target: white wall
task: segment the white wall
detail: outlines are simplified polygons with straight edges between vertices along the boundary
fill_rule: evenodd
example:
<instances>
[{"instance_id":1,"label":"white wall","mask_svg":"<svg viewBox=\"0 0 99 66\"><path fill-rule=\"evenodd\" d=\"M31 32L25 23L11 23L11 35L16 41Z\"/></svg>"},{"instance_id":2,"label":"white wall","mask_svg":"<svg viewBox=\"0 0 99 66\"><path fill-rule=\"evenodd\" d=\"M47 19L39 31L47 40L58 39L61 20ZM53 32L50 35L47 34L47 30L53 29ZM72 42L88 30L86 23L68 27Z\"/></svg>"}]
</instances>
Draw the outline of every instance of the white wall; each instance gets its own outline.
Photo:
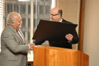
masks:
<instances>
[{"instance_id":1,"label":"white wall","mask_svg":"<svg viewBox=\"0 0 99 66\"><path fill-rule=\"evenodd\" d=\"M88 54L89 56L89 66L99 66L99 0L85 0L85 17L84 32L84 53Z\"/></svg>"}]
</instances>

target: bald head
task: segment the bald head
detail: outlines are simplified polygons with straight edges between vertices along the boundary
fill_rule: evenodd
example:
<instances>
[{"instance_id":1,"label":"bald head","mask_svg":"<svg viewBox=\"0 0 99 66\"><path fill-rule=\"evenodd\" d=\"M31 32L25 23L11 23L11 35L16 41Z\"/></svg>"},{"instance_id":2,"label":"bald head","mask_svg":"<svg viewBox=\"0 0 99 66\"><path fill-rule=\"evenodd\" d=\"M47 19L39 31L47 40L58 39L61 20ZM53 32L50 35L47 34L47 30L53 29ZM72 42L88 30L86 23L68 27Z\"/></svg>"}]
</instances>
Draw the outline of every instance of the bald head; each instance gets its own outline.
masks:
<instances>
[{"instance_id":1,"label":"bald head","mask_svg":"<svg viewBox=\"0 0 99 66\"><path fill-rule=\"evenodd\" d=\"M16 12L12 12L8 14L7 19L7 23L10 24L12 23L10 22L14 22L18 19L16 18L19 17L21 18L20 14Z\"/></svg>"},{"instance_id":2,"label":"bald head","mask_svg":"<svg viewBox=\"0 0 99 66\"><path fill-rule=\"evenodd\" d=\"M17 30L21 27L22 21L22 19L19 13L13 12L12 12L8 14L7 18L8 24L9 24L14 28Z\"/></svg>"},{"instance_id":3,"label":"bald head","mask_svg":"<svg viewBox=\"0 0 99 66\"><path fill-rule=\"evenodd\" d=\"M52 9L51 12L55 13L59 13L62 17L62 9L61 9L57 7L56 7Z\"/></svg>"},{"instance_id":4,"label":"bald head","mask_svg":"<svg viewBox=\"0 0 99 66\"><path fill-rule=\"evenodd\" d=\"M50 12L50 17L52 21L60 21L62 18L62 9L61 9L57 7L53 8Z\"/></svg>"}]
</instances>

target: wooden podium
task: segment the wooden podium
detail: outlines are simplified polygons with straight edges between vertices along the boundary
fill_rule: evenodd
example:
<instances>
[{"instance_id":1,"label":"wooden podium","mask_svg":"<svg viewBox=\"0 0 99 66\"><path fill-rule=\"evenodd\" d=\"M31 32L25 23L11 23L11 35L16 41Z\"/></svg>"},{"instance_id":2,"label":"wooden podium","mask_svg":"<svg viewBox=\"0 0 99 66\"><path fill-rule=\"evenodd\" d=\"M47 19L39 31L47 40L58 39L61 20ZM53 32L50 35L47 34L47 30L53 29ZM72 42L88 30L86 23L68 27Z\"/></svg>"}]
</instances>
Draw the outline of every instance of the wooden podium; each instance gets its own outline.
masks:
<instances>
[{"instance_id":1,"label":"wooden podium","mask_svg":"<svg viewBox=\"0 0 99 66\"><path fill-rule=\"evenodd\" d=\"M62 48L53 47L39 46L35 46L34 49L34 65L32 66L89 66L89 56L85 54L80 51L72 49L68 49Z\"/></svg>"}]
</instances>

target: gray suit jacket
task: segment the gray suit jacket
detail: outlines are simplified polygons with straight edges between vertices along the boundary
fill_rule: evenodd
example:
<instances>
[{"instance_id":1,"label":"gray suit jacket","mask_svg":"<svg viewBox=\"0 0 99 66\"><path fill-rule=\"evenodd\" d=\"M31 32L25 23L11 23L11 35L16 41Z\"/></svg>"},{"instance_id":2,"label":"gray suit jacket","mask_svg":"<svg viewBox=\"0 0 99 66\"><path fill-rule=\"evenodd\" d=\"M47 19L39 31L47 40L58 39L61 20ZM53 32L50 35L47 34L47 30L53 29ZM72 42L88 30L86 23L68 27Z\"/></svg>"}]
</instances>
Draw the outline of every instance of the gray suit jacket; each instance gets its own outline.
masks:
<instances>
[{"instance_id":1,"label":"gray suit jacket","mask_svg":"<svg viewBox=\"0 0 99 66\"><path fill-rule=\"evenodd\" d=\"M26 66L27 64L26 65L27 61L27 53L29 49L29 46L26 44L25 43L24 39L22 40L16 31L12 26L9 25L8 24L2 33L1 38L1 46L0 61L0 66ZM19 30L21 33L23 35L21 31L22 30Z\"/></svg>"}]
</instances>

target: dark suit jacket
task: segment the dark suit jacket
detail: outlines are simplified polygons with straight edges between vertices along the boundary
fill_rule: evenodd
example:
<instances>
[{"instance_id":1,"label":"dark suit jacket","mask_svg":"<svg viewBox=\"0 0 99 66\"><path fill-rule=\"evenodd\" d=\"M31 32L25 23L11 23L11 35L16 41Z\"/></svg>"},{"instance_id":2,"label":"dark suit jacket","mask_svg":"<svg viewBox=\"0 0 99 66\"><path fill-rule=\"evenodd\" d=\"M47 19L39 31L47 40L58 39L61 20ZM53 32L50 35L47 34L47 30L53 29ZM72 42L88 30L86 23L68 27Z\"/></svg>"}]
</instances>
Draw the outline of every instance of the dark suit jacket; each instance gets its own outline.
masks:
<instances>
[{"instance_id":1,"label":"dark suit jacket","mask_svg":"<svg viewBox=\"0 0 99 66\"><path fill-rule=\"evenodd\" d=\"M48 40L49 42L50 47L51 46L64 48L72 48L72 44L74 44L78 42L79 40L76 30L74 30L72 34L73 36L73 40L70 42L69 43L67 39L58 40L54 40L52 41L53 40ZM36 40L33 42L37 45L38 45L42 44L45 40L40 41L42 40ZM72 23L67 21L63 19L62 22L70 24L72 24Z\"/></svg>"}]
</instances>

